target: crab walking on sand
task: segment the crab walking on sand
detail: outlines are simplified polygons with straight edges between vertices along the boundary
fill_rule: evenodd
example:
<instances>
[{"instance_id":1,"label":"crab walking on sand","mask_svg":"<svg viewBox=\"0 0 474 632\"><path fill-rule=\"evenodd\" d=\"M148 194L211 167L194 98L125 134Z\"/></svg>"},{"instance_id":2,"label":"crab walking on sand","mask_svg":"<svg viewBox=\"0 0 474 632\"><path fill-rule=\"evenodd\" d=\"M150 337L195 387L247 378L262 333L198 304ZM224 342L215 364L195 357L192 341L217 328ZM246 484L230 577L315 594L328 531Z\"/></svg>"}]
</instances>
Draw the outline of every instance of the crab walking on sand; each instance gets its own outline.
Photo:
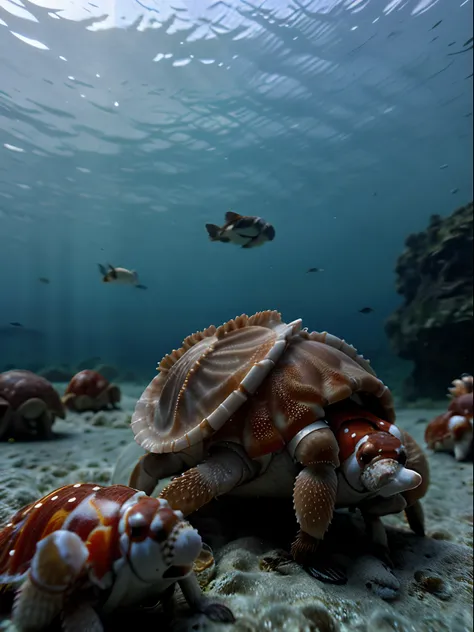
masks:
<instances>
[{"instance_id":1,"label":"crab walking on sand","mask_svg":"<svg viewBox=\"0 0 474 632\"><path fill-rule=\"evenodd\" d=\"M460 379L456 379L452 382L453 386L448 389L451 400L447 411L433 419L427 426L425 432L425 439L427 447L435 451L452 451L457 461L466 460L472 452L473 440L473 411L474 407L473 376L465 373Z\"/></svg>"},{"instance_id":2,"label":"crab walking on sand","mask_svg":"<svg viewBox=\"0 0 474 632\"><path fill-rule=\"evenodd\" d=\"M301 319L286 325L277 311L264 311L250 317L243 315L217 328L212 326L185 339L181 348L164 357L158 367L159 373L151 382L138 401L131 423L136 442L127 447L119 458L112 480L116 482L125 479L133 486L151 494L160 479L178 475L159 494L187 516L221 494L276 496L293 496L294 509L301 529L292 547L293 558L304 564L314 564L318 544L323 538L331 522L338 492L339 444L325 416L338 401L351 400L361 406L361 418L366 411L391 425L395 419L390 391L375 375L369 363L351 345L328 333L309 332L301 329ZM420 484L420 476L397 463L379 481L389 484L392 494L399 494ZM368 491L375 497L379 491L374 483Z\"/></svg>"},{"instance_id":3,"label":"crab walking on sand","mask_svg":"<svg viewBox=\"0 0 474 632\"><path fill-rule=\"evenodd\" d=\"M107 614L120 608L138 607L170 598L177 582L191 608L217 620L231 622L235 619L229 609L222 604L207 600L202 594L193 571L193 564L201 553L202 543L198 532L187 523L180 512L172 510L164 499L149 498L142 492L121 485L103 486L77 483L60 488L18 511L0 532L0 588L16 590L12 619L17 628L22 631L45 630L58 616L62 617L64 630L68 632L101 632L103 628L98 612Z\"/></svg>"}]
</instances>

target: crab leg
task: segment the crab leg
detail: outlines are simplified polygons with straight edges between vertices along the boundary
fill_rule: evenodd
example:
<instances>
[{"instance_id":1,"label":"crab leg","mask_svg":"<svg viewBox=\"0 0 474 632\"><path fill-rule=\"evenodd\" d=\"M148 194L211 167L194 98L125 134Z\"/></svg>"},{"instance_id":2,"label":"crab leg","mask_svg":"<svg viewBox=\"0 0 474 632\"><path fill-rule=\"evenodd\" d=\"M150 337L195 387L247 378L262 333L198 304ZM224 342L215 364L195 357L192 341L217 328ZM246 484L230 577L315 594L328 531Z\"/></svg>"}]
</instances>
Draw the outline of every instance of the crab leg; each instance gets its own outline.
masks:
<instances>
[{"instance_id":1,"label":"crab leg","mask_svg":"<svg viewBox=\"0 0 474 632\"><path fill-rule=\"evenodd\" d=\"M234 623L235 619L229 608L223 604L205 597L202 592L195 574L191 573L185 578L178 582L184 596L189 606L195 611L203 614L213 621L228 623Z\"/></svg>"},{"instance_id":2,"label":"crab leg","mask_svg":"<svg viewBox=\"0 0 474 632\"><path fill-rule=\"evenodd\" d=\"M306 428L296 435L288 445L288 449L295 460L305 466L296 478L293 494L294 509L300 528L298 535L291 548L291 553L296 561L308 565L316 552L318 545L331 523L337 495L337 476L335 471L339 464L338 453L339 449L334 435L324 421L319 421Z\"/></svg>"},{"instance_id":3,"label":"crab leg","mask_svg":"<svg viewBox=\"0 0 474 632\"><path fill-rule=\"evenodd\" d=\"M42 539L37 545L36 551L26 578L16 594L12 614L12 621L19 630L41 630L46 628L60 613L64 605L68 590L83 573L88 557L88 549L77 534L63 530L57 530Z\"/></svg>"},{"instance_id":4,"label":"crab leg","mask_svg":"<svg viewBox=\"0 0 474 632\"><path fill-rule=\"evenodd\" d=\"M403 430L402 433L403 440L407 454L407 461L406 466L418 473L422 476L422 482L417 488L403 492L403 496L406 502L405 514L410 527L414 533L421 536L425 536L424 519L424 514L420 499L426 494L430 481L429 465L426 456L420 447L407 431Z\"/></svg>"},{"instance_id":5,"label":"crab leg","mask_svg":"<svg viewBox=\"0 0 474 632\"><path fill-rule=\"evenodd\" d=\"M361 504L360 509L365 523L367 535L371 543L373 550L373 554L392 568L393 564L391 560L385 526L380 518L385 515L401 513L406 507L406 502L401 494L397 494L388 498L375 497L377 499L367 501Z\"/></svg>"},{"instance_id":6,"label":"crab leg","mask_svg":"<svg viewBox=\"0 0 474 632\"><path fill-rule=\"evenodd\" d=\"M178 509L187 515L197 510L215 498L229 492L239 485L252 478L256 473L256 466L246 456L240 446L227 444L228 447L217 446L206 461L188 470L183 474L173 480L162 490L160 497L165 498L173 509Z\"/></svg>"},{"instance_id":7,"label":"crab leg","mask_svg":"<svg viewBox=\"0 0 474 632\"><path fill-rule=\"evenodd\" d=\"M69 603L65 605L62 614L62 626L63 632L103 632L104 628L100 619L97 613L91 605L87 603Z\"/></svg>"},{"instance_id":8,"label":"crab leg","mask_svg":"<svg viewBox=\"0 0 474 632\"><path fill-rule=\"evenodd\" d=\"M146 494L151 496L160 479L166 478L180 472L186 467L182 457L178 454L169 453L161 454L147 453L141 457L133 470L128 484L133 488L144 491Z\"/></svg>"}]
</instances>

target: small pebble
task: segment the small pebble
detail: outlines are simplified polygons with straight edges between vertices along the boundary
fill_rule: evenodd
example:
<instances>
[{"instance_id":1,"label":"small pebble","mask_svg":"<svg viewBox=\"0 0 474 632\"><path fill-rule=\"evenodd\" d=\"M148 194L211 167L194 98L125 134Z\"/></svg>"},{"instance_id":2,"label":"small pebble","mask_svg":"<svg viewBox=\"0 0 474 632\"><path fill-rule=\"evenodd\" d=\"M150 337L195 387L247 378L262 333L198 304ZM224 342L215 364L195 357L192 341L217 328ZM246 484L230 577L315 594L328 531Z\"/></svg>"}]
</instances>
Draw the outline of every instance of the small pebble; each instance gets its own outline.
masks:
<instances>
[{"instance_id":1,"label":"small pebble","mask_svg":"<svg viewBox=\"0 0 474 632\"><path fill-rule=\"evenodd\" d=\"M451 598L451 591L445 581L441 577L434 575L429 575L422 571L416 571L414 574L414 579L425 591L438 597L444 600Z\"/></svg>"}]
</instances>

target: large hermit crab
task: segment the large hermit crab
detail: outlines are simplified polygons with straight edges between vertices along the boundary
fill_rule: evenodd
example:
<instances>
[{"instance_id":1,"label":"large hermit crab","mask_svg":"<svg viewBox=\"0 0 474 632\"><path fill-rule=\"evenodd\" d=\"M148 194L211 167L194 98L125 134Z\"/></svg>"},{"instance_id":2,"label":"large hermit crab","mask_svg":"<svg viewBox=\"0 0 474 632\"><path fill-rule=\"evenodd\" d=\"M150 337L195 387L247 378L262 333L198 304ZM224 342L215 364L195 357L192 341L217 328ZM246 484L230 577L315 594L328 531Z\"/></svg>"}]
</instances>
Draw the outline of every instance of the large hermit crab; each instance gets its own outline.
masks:
<instances>
[{"instance_id":1,"label":"large hermit crab","mask_svg":"<svg viewBox=\"0 0 474 632\"><path fill-rule=\"evenodd\" d=\"M0 374L0 439L15 435L34 435L40 438L50 438L52 425L56 417L65 419L65 410L58 394L50 382L44 378L28 370L10 370Z\"/></svg>"},{"instance_id":2,"label":"large hermit crab","mask_svg":"<svg viewBox=\"0 0 474 632\"><path fill-rule=\"evenodd\" d=\"M473 375L465 374L459 379L455 379L452 383L452 387L448 389L451 400L447 411L434 418L427 426L425 432L425 440L428 447L435 451L447 451L454 452L456 460L461 461L466 459L472 453L473 435L473 411L474 405L473 382Z\"/></svg>"},{"instance_id":3,"label":"large hermit crab","mask_svg":"<svg viewBox=\"0 0 474 632\"><path fill-rule=\"evenodd\" d=\"M202 549L201 537L184 519L180 511L173 511L165 500L148 497L142 492L120 485L106 487L87 483L67 485L20 509L0 531L0 592L13 589L16 593L12 618L17 628L22 631L45 630L60 615L66 632L103 631L98 612L105 614L121 608L135 608L169 599L177 582L191 607L217 620L232 622L235 618L226 606L206 599L202 594L192 568Z\"/></svg>"},{"instance_id":4,"label":"large hermit crab","mask_svg":"<svg viewBox=\"0 0 474 632\"><path fill-rule=\"evenodd\" d=\"M62 399L65 406L70 409L78 412L89 411L97 411L116 406L120 402L121 396L121 392L118 386L108 382L108 380L95 370L83 370L76 374L69 383Z\"/></svg>"},{"instance_id":5,"label":"large hermit crab","mask_svg":"<svg viewBox=\"0 0 474 632\"><path fill-rule=\"evenodd\" d=\"M214 498L226 493L292 497L300 531L291 549L294 559L308 564L331 521L335 505L355 504L349 488L355 481L352 464L346 476L349 487L338 494L339 445L331 425L331 407L346 400L358 407L354 419L374 424L381 431L384 423L394 438L402 438L395 426L391 393L375 375L370 365L352 346L330 334L301 330L301 319L285 325L277 311L266 311L250 316L243 315L217 328L212 326L185 339L181 348L164 357L159 366L159 373L147 387L137 404L131 423L136 443L128 446L120 458L113 475L114 482L129 478L131 486L152 493L159 479L179 474L161 491L161 496L187 516ZM378 460L365 476L366 486L355 502L398 495L420 485L422 476L404 466L405 451L400 441L395 445L384 440L391 450L383 463L370 441L362 450L362 459L370 458L366 465Z\"/></svg>"}]
</instances>

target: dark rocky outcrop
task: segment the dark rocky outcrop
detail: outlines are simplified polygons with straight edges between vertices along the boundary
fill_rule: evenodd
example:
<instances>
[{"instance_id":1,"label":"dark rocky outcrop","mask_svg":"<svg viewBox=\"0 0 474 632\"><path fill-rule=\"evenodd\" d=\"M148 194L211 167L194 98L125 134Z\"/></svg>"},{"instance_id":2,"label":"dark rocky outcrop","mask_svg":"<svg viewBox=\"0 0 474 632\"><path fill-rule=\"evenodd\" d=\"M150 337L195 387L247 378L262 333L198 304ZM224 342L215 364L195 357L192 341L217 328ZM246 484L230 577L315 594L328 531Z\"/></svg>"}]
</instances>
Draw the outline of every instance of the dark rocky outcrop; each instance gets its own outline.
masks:
<instances>
[{"instance_id":1,"label":"dark rocky outcrop","mask_svg":"<svg viewBox=\"0 0 474 632\"><path fill-rule=\"evenodd\" d=\"M432 216L427 231L410 235L406 240L406 249L399 258L396 266L397 282L397 292L404 297L404 303L387 319L386 332L395 351L401 357L414 362L413 372L405 384L405 395L409 400L424 397L441 398L452 380L464 372L472 372L473 364L473 202L454 211L449 217Z\"/></svg>"}]
</instances>

